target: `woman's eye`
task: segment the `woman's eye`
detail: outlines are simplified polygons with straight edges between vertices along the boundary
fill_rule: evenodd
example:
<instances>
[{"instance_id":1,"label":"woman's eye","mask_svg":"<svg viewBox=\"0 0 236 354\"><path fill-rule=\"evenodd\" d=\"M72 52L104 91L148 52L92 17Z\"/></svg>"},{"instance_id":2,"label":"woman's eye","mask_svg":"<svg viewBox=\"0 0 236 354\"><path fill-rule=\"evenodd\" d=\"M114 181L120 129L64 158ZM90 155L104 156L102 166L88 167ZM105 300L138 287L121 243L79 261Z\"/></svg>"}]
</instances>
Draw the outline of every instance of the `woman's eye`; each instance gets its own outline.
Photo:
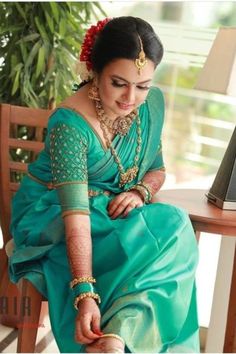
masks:
<instances>
[{"instance_id":1,"label":"woman's eye","mask_svg":"<svg viewBox=\"0 0 236 354\"><path fill-rule=\"evenodd\" d=\"M126 85L126 84L118 82L119 81L112 80L112 85L115 87L125 87Z\"/></svg>"},{"instance_id":2,"label":"woman's eye","mask_svg":"<svg viewBox=\"0 0 236 354\"><path fill-rule=\"evenodd\" d=\"M137 86L138 89L143 90L148 90L151 88L147 86Z\"/></svg>"}]
</instances>

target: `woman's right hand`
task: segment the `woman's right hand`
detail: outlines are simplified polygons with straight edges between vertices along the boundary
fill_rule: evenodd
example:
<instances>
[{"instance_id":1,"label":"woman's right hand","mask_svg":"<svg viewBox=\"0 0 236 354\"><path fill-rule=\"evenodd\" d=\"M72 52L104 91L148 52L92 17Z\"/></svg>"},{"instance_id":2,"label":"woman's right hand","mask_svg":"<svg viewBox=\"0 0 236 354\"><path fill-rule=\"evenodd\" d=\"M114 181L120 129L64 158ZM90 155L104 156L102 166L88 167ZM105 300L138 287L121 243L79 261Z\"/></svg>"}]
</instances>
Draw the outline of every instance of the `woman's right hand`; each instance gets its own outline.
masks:
<instances>
[{"instance_id":1,"label":"woman's right hand","mask_svg":"<svg viewBox=\"0 0 236 354\"><path fill-rule=\"evenodd\" d=\"M100 337L103 334L100 329L100 321L101 317L100 310L95 300L88 297L81 300L78 304L78 314L76 318L75 329L75 340L82 344L89 344Z\"/></svg>"}]
</instances>

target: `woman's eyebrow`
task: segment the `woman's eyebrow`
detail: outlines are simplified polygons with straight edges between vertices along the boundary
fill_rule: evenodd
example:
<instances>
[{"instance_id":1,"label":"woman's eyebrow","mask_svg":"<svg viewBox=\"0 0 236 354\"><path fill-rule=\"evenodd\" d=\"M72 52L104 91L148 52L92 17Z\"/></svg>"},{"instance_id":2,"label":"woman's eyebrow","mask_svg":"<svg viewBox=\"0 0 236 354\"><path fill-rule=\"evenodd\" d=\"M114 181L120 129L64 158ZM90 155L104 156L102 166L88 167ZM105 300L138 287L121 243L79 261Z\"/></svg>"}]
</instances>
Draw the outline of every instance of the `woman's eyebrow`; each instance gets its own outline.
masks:
<instances>
[{"instance_id":1,"label":"woman's eyebrow","mask_svg":"<svg viewBox=\"0 0 236 354\"><path fill-rule=\"evenodd\" d=\"M124 81L127 83L143 84L151 81L151 79L148 79L144 81L136 83L134 82L130 82L127 80L117 75L113 75L110 77L114 78Z\"/></svg>"}]
</instances>

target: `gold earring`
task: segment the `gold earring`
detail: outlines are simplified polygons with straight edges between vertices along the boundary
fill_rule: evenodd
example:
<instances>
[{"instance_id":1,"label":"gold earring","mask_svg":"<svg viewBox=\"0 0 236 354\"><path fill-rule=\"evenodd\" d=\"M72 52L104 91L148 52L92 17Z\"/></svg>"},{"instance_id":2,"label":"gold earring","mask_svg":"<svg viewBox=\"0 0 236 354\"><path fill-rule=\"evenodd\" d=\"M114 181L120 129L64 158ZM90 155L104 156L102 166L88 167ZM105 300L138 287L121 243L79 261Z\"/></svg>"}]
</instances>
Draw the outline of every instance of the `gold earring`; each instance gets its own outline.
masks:
<instances>
[{"instance_id":1,"label":"gold earring","mask_svg":"<svg viewBox=\"0 0 236 354\"><path fill-rule=\"evenodd\" d=\"M135 64L138 69L138 73L139 75L141 74L141 70L147 63L147 61L145 53L143 49L143 44L140 36L138 35L139 40L141 49L139 53L139 55L137 59L135 60Z\"/></svg>"},{"instance_id":2,"label":"gold earring","mask_svg":"<svg viewBox=\"0 0 236 354\"><path fill-rule=\"evenodd\" d=\"M88 98L95 101L100 101L100 99L98 87L97 78L94 78L91 86L88 91Z\"/></svg>"}]
</instances>

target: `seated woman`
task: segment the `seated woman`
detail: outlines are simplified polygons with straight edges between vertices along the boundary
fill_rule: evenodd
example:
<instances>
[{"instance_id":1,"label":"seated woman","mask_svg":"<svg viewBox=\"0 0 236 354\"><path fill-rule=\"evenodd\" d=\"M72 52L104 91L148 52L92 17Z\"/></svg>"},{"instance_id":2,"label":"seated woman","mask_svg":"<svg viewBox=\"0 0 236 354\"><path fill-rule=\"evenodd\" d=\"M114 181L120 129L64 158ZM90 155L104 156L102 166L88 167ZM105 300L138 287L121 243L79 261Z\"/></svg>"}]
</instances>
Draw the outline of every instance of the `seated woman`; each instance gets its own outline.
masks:
<instances>
[{"instance_id":1,"label":"seated woman","mask_svg":"<svg viewBox=\"0 0 236 354\"><path fill-rule=\"evenodd\" d=\"M35 162L29 165L29 170L13 200L11 232L14 236L15 250L10 260L10 278L15 283L22 277L27 279L48 299L51 325L60 352L188 352L199 352L199 347L195 284L194 278L198 259L198 252L194 232L186 212L171 205L152 202L152 197L161 187L166 176L162 157L161 136L164 113L163 95L157 87L150 86L156 68L163 56L163 46L150 25L142 19L131 17L119 17L112 19L105 19L89 29L85 37L80 58L84 66L82 83L76 93L64 101L52 114L49 120L45 147Z\"/></svg>"}]
</instances>

